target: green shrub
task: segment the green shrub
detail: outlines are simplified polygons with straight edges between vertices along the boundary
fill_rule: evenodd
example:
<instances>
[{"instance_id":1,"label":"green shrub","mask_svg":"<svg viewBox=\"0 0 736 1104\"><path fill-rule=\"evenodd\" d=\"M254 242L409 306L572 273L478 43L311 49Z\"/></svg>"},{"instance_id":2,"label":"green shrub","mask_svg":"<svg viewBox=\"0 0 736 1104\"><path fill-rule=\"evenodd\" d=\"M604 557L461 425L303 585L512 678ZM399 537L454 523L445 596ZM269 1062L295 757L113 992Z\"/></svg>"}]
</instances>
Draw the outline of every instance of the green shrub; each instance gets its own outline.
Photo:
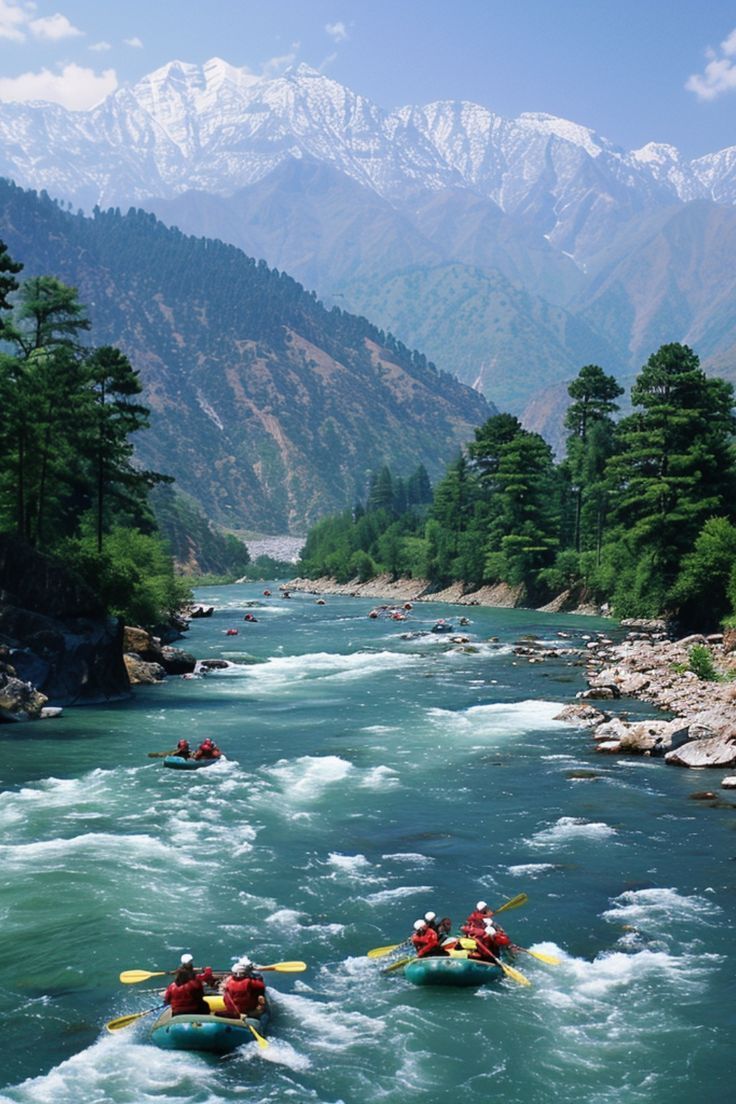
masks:
<instances>
[{"instance_id":1,"label":"green shrub","mask_svg":"<svg viewBox=\"0 0 736 1104\"><path fill-rule=\"evenodd\" d=\"M707 681L719 681L720 677L714 665L710 650L704 645L696 644L691 647L688 654L689 662L689 669L702 680Z\"/></svg>"}]
</instances>

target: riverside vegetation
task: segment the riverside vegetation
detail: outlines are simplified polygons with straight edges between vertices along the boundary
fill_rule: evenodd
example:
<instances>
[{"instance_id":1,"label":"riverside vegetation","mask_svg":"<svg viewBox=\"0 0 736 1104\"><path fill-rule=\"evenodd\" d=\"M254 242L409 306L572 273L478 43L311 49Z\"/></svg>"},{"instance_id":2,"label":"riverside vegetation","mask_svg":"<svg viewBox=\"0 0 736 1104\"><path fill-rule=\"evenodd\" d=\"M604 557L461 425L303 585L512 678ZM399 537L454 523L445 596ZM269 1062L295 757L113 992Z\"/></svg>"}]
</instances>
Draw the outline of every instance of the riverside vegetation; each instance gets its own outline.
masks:
<instances>
[{"instance_id":1,"label":"riverside vegetation","mask_svg":"<svg viewBox=\"0 0 736 1104\"><path fill-rule=\"evenodd\" d=\"M568 387L570 402L564 422L568 433L565 459L557 462L548 443L508 413L496 414L478 428L466 451L453 461L432 495L420 473L405 482L386 467L373 477L367 501L318 523L309 531L299 570L311 579L329 575L339 582L365 581L381 573L427 580L438 589L459 582L469 591L502 583L514 588L524 603L540 604L563 592L607 605L619 617L673 616L684 625L705 628L733 617L736 604L736 466L732 384L705 375L693 350L672 342L651 355L631 387L632 414L616 420L621 387L597 365L586 365Z\"/></svg>"}]
</instances>

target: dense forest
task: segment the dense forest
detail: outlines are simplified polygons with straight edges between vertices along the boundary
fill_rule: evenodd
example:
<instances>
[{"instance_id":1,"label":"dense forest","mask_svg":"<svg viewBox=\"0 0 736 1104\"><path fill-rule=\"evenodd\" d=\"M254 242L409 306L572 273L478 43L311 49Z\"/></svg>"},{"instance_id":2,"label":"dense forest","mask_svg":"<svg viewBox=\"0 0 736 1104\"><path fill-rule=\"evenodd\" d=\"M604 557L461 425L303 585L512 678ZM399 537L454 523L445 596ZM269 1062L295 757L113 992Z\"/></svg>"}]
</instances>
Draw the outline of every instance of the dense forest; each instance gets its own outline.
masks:
<instances>
[{"instance_id":1,"label":"dense forest","mask_svg":"<svg viewBox=\"0 0 736 1104\"><path fill-rule=\"evenodd\" d=\"M189 595L189 587L175 575L173 559L151 511L149 491L170 481L169 477L134 465L132 437L148 425L148 409L137 400L142 388L138 374L118 348L89 344L90 322L75 289L50 276L35 276L20 282L21 265L11 258L4 243L0 245L0 532L12 534L25 545L56 556L93 589L110 613L124 617L130 623L153 626L181 607ZM12 580L3 581L12 590Z\"/></svg>"},{"instance_id":2,"label":"dense forest","mask_svg":"<svg viewBox=\"0 0 736 1104\"><path fill-rule=\"evenodd\" d=\"M565 590L577 590L610 607L617 616L677 615L682 623L705 627L733 615L736 604L736 466L732 385L705 375L694 352L687 346L669 343L650 356L631 388L631 415L616 420L622 388L597 365L586 365L568 387L566 457L558 463L544 438L526 430L512 414L497 414L478 428L466 451L456 456L428 502L414 500L386 468L375 477L368 500L343 514L322 520L309 532L300 569L311 578L329 574L341 581L369 578L379 572L425 579L437 585L460 581L470 589L501 582L523 587L528 602L541 603Z\"/></svg>"}]
</instances>

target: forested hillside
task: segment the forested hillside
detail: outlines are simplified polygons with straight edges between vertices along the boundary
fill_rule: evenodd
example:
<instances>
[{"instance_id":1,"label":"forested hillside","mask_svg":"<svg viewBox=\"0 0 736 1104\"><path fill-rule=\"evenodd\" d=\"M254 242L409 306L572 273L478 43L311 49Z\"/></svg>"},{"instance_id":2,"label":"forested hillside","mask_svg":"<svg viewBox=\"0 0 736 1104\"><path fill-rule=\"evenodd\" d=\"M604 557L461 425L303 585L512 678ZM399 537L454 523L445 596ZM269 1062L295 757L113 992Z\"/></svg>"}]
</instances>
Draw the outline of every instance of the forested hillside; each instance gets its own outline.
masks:
<instances>
[{"instance_id":1,"label":"forested hillside","mask_svg":"<svg viewBox=\"0 0 736 1104\"><path fill-rule=\"evenodd\" d=\"M120 347L140 373L144 400L150 411L150 429L137 436L136 453L143 465L175 476L179 487L201 505L208 517L227 526L278 532L303 530L304 524L363 495L369 473L387 463L398 473L409 473L421 462L433 476L492 410L481 396L365 320L336 309L327 310L295 281L223 243L185 237L142 212L96 211L92 219L63 210L48 198L0 183L0 227L12 255L24 263L27 275L51 271L76 288L87 305L97 339Z\"/></svg>"},{"instance_id":2,"label":"forested hillside","mask_svg":"<svg viewBox=\"0 0 736 1104\"><path fill-rule=\"evenodd\" d=\"M360 510L323 520L310 532L303 554L304 574L366 579L381 571L427 579L440 586L460 581L470 590L502 582L521 589L526 604L539 604L566 590L609 603L618 616L674 615L694 627L714 626L736 610L736 472L734 395L731 383L706 376L691 348L669 343L650 356L630 390L631 413L617 420L623 388L597 365L585 365L568 387L566 459L556 464L549 445L510 414L495 415L477 429L465 455L457 457L435 489L430 506L405 502L386 471Z\"/></svg>"}]
</instances>

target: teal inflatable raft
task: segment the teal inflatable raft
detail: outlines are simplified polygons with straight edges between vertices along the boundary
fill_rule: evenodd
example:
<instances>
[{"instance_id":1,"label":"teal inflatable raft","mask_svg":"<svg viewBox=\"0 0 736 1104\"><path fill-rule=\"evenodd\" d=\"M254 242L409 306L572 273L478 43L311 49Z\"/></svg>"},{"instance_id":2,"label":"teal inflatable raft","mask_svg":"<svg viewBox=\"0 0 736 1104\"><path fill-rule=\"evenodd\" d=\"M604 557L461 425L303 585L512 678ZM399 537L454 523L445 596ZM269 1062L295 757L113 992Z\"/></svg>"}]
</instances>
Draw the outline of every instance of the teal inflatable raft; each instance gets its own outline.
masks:
<instances>
[{"instance_id":1,"label":"teal inflatable raft","mask_svg":"<svg viewBox=\"0 0 736 1104\"><path fill-rule=\"evenodd\" d=\"M206 1052L222 1055L230 1053L245 1044L254 1042L256 1037L251 1027L262 1036L270 1018L267 1013L257 1019L253 1018L233 1019L215 1015L180 1015L172 1016L170 1010L166 1010L151 1028L150 1041L162 1049Z\"/></svg>"},{"instance_id":2,"label":"teal inflatable raft","mask_svg":"<svg viewBox=\"0 0 736 1104\"><path fill-rule=\"evenodd\" d=\"M164 757L163 765L169 768L181 770L193 770L209 766L221 761L224 757L203 759L183 758L179 756L172 755Z\"/></svg>"},{"instance_id":3,"label":"teal inflatable raft","mask_svg":"<svg viewBox=\"0 0 736 1104\"><path fill-rule=\"evenodd\" d=\"M437 985L464 987L481 986L497 980L503 977L503 971L498 965L455 955L449 957L435 956L413 960L404 967L404 975L408 981L418 986Z\"/></svg>"}]
</instances>

